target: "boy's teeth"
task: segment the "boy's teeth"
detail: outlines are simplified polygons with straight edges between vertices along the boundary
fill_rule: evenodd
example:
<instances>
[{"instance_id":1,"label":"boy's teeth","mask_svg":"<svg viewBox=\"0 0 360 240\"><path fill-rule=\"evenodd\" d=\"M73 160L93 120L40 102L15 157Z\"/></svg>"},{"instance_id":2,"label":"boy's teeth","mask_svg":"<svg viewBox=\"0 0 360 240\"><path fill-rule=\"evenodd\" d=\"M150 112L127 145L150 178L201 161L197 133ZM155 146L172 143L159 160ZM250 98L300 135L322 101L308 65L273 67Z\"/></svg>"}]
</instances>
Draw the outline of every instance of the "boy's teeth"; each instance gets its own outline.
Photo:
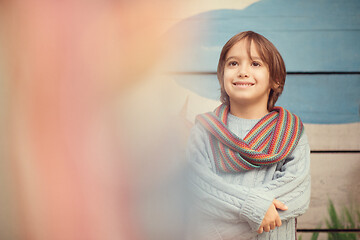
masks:
<instances>
[{"instance_id":1,"label":"boy's teeth","mask_svg":"<svg viewBox=\"0 0 360 240\"><path fill-rule=\"evenodd\" d=\"M235 85L246 86L251 86L253 84L245 84L239 83L235 83Z\"/></svg>"}]
</instances>

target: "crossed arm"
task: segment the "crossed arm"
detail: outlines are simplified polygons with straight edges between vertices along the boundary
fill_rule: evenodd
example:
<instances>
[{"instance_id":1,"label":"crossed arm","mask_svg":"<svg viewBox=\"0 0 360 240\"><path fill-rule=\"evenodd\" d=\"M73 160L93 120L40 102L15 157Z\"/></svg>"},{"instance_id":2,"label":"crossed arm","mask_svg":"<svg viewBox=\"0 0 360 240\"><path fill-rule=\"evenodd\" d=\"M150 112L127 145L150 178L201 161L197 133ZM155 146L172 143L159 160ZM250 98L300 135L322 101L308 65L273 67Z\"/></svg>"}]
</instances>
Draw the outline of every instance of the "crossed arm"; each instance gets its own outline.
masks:
<instances>
[{"instance_id":1,"label":"crossed arm","mask_svg":"<svg viewBox=\"0 0 360 240\"><path fill-rule=\"evenodd\" d=\"M197 124L192 131L190 137L187 150L187 157L191 165L194 172L192 181L195 192L202 201L202 210L213 217L222 221L235 223L246 220L253 230L260 233L264 230L266 231L280 225L282 221L297 217L305 212L308 207L310 198L310 149L307 141L307 137L304 133L294 151L291 155L284 163L282 167L275 172L273 180L252 188L242 185L229 183L215 173L212 161L212 154L209 147L206 130ZM287 211L278 211L275 209L282 209ZM283 202L287 207L281 205ZM278 213L278 219L275 213Z\"/></svg>"}]
</instances>

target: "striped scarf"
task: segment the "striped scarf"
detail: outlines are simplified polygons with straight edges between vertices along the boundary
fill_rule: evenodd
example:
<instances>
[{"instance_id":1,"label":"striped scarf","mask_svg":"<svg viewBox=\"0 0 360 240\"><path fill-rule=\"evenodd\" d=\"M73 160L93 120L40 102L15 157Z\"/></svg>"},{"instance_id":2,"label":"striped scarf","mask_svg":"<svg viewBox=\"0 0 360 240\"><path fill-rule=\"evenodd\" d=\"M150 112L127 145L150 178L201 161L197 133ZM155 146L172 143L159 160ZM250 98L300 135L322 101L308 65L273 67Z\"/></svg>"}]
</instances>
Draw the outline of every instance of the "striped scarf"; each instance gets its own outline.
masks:
<instances>
[{"instance_id":1,"label":"striped scarf","mask_svg":"<svg viewBox=\"0 0 360 240\"><path fill-rule=\"evenodd\" d=\"M227 128L227 119L229 108L227 105L222 104L212 112L199 115L195 118L208 130L209 134L210 142L216 166L218 171L227 172L236 172L245 171L277 163L285 159L295 148L303 132L303 125L300 118L281 107L274 107L273 111L263 117L250 131L243 140L238 137Z\"/></svg>"}]
</instances>

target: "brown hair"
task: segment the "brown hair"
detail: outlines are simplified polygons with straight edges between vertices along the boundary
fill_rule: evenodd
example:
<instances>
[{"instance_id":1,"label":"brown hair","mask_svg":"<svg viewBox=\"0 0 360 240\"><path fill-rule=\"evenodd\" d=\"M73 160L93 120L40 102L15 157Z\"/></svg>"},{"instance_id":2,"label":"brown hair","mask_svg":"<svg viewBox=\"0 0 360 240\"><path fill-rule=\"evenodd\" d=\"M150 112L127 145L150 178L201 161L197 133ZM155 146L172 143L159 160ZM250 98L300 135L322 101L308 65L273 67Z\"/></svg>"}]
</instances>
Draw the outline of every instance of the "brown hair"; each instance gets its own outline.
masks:
<instances>
[{"instance_id":1,"label":"brown hair","mask_svg":"<svg viewBox=\"0 0 360 240\"><path fill-rule=\"evenodd\" d=\"M268 111L272 110L278 98L281 94L283 90L285 82L286 75L286 71L285 64L280 54L274 45L267 39L263 36L259 34L252 31L247 31L236 34L223 46L220 56L217 71L217 75L221 88L221 94L220 101L225 104L229 105L229 97L224 88L224 71L226 56L229 50L238 42L242 40L247 40L247 53L251 59L250 48L252 43L254 43L256 48L260 55L261 60L266 63L269 71L270 81L271 88L268 100L267 107Z\"/></svg>"}]
</instances>

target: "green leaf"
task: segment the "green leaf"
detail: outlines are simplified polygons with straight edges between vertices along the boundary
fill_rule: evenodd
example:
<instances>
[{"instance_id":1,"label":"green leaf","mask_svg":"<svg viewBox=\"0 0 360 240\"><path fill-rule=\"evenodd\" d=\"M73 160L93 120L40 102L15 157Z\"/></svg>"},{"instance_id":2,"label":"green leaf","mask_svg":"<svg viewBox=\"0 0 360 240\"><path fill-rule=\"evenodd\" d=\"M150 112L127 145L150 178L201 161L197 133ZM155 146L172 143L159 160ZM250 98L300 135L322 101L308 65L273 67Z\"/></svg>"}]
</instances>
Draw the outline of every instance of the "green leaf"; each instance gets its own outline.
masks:
<instances>
[{"instance_id":1,"label":"green leaf","mask_svg":"<svg viewBox=\"0 0 360 240\"><path fill-rule=\"evenodd\" d=\"M312 234L311 240L317 240L319 236L319 232L316 232Z\"/></svg>"},{"instance_id":2,"label":"green leaf","mask_svg":"<svg viewBox=\"0 0 360 240\"><path fill-rule=\"evenodd\" d=\"M330 223L328 220L327 222L328 228L333 229L339 229L343 228L343 225L342 225L340 220L336 212L336 210L332 201L330 199L329 202L328 212L330 219Z\"/></svg>"},{"instance_id":3,"label":"green leaf","mask_svg":"<svg viewBox=\"0 0 360 240\"><path fill-rule=\"evenodd\" d=\"M314 232L312 235L311 240L317 240L319 236L319 232ZM322 225L320 222L316 227L318 229L320 229Z\"/></svg>"},{"instance_id":4,"label":"green leaf","mask_svg":"<svg viewBox=\"0 0 360 240\"><path fill-rule=\"evenodd\" d=\"M351 215L349 210L347 210L349 209L345 207L344 210L345 214L347 218L348 224L349 222L350 227L347 228L355 228L355 223L352 216Z\"/></svg>"}]
</instances>

